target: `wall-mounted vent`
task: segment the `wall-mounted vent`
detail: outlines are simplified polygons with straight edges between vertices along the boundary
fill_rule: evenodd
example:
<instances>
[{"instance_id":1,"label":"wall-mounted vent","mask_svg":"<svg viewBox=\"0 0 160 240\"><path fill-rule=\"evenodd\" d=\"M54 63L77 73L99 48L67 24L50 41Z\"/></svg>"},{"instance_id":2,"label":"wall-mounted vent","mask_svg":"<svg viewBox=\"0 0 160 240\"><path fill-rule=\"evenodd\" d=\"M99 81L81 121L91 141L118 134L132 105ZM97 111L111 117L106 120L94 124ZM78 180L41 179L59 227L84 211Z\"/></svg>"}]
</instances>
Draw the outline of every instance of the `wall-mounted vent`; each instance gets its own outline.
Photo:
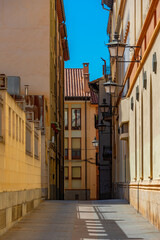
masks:
<instances>
[{"instance_id":1,"label":"wall-mounted vent","mask_svg":"<svg viewBox=\"0 0 160 240\"><path fill-rule=\"evenodd\" d=\"M146 90L147 86L147 72L145 70L143 73L143 88L145 88Z\"/></svg>"},{"instance_id":2,"label":"wall-mounted vent","mask_svg":"<svg viewBox=\"0 0 160 240\"><path fill-rule=\"evenodd\" d=\"M6 210L0 210L0 229L2 229L6 227Z\"/></svg>"},{"instance_id":3,"label":"wall-mounted vent","mask_svg":"<svg viewBox=\"0 0 160 240\"><path fill-rule=\"evenodd\" d=\"M12 207L12 221L14 221L22 217L22 204Z\"/></svg>"},{"instance_id":4,"label":"wall-mounted vent","mask_svg":"<svg viewBox=\"0 0 160 240\"><path fill-rule=\"evenodd\" d=\"M27 203L27 210L26 208L27 212L27 213L33 210L34 208L34 201L33 200L28 202Z\"/></svg>"},{"instance_id":5,"label":"wall-mounted vent","mask_svg":"<svg viewBox=\"0 0 160 240\"><path fill-rule=\"evenodd\" d=\"M136 100L139 101L139 86L137 86L136 89Z\"/></svg>"},{"instance_id":6,"label":"wall-mounted vent","mask_svg":"<svg viewBox=\"0 0 160 240\"><path fill-rule=\"evenodd\" d=\"M156 74L157 72L157 58L156 51L153 55L152 62L152 68L154 73Z\"/></svg>"},{"instance_id":7,"label":"wall-mounted vent","mask_svg":"<svg viewBox=\"0 0 160 240\"><path fill-rule=\"evenodd\" d=\"M132 96L131 101L131 109L133 112L134 106L134 101Z\"/></svg>"}]
</instances>

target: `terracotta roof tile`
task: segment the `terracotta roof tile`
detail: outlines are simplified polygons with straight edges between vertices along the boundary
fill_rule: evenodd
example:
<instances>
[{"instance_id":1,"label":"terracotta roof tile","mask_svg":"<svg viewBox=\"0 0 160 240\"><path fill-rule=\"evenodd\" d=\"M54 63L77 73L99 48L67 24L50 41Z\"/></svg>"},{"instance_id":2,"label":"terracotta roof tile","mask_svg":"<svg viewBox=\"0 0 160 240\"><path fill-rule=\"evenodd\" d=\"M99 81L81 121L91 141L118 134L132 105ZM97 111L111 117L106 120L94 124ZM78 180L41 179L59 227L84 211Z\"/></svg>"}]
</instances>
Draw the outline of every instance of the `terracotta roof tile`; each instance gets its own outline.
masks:
<instances>
[{"instance_id":1,"label":"terracotta roof tile","mask_svg":"<svg viewBox=\"0 0 160 240\"><path fill-rule=\"evenodd\" d=\"M85 87L83 73L83 68L66 68L64 71L65 89L65 97L86 97L84 96L90 97L90 92L85 92Z\"/></svg>"}]
</instances>

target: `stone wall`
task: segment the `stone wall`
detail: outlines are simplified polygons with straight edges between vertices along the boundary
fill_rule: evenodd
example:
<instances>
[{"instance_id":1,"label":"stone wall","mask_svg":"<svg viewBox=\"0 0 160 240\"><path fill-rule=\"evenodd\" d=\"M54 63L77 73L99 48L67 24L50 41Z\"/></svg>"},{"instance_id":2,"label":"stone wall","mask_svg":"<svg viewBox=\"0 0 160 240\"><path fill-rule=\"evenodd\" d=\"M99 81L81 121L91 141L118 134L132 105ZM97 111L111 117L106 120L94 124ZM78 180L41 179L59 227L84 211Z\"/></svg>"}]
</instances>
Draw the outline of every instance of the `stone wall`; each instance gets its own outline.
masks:
<instances>
[{"instance_id":1,"label":"stone wall","mask_svg":"<svg viewBox=\"0 0 160 240\"><path fill-rule=\"evenodd\" d=\"M0 193L0 236L3 234L10 228L18 221L22 219L23 215L24 216L38 206L41 201L41 189L29 189L31 190L18 191L8 192L4 192Z\"/></svg>"}]
</instances>

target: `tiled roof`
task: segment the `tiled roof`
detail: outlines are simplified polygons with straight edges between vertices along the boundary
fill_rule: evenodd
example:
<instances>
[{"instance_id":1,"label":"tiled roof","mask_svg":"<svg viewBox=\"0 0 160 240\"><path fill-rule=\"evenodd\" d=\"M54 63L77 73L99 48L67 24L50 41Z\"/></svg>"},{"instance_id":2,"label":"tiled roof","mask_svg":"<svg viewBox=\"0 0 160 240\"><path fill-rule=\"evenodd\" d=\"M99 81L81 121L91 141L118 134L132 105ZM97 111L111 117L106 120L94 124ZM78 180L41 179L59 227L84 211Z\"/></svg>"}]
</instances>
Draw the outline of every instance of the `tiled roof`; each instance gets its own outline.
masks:
<instances>
[{"instance_id":1,"label":"tiled roof","mask_svg":"<svg viewBox=\"0 0 160 240\"><path fill-rule=\"evenodd\" d=\"M88 83L84 84L83 68L66 68L64 71L65 89L65 97L71 97L75 98L82 97L86 97L84 96L90 97L90 89L89 92L85 92L85 90L88 91Z\"/></svg>"}]
</instances>

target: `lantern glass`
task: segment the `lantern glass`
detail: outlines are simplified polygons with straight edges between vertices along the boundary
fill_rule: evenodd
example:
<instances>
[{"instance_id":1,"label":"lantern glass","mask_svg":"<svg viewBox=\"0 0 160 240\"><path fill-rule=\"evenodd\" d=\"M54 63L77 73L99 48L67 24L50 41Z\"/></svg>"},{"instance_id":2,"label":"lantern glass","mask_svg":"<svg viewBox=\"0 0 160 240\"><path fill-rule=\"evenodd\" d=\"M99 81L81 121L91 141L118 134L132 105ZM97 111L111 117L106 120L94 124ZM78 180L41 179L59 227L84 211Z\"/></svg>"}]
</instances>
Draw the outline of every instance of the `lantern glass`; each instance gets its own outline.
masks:
<instances>
[{"instance_id":1,"label":"lantern glass","mask_svg":"<svg viewBox=\"0 0 160 240\"><path fill-rule=\"evenodd\" d=\"M93 147L98 147L98 139L97 141L96 136L92 142Z\"/></svg>"},{"instance_id":2,"label":"lantern glass","mask_svg":"<svg viewBox=\"0 0 160 240\"><path fill-rule=\"evenodd\" d=\"M106 126L103 122L103 119L100 124L98 126L99 131L101 132L105 131Z\"/></svg>"},{"instance_id":3,"label":"lantern glass","mask_svg":"<svg viewBox=\"0 0 160 240\"><path fill-rule=\"evenodd\" d=\"M118 35L115 35L115 37L113 41L105 45L109 46L108 47L110 53L110 57L116 58L119 57L117 58L122 58L124 54L124 52L126 45L125 43L120 42L119 37Z\"/></svg>"},{"instance_id":4,"label":"lantern glass","mask_svg":"<svg viewBox=\"0 0 160 240\"><path fill-rule=\"evenodd\" d=\"M105 91L106 93L110 93L113 94L115 92L116 86L117 85L106 84L105 87Z\"/></svg>"},{"instance_id":5,"label":"lantern glass","mask_svg":"<svg viewBox=\"0 0 160 240\"><path fill-rule=\"evenodd\" d=\"M104 113L109 111L109 106L107 105L100 105L100 110L103 114Z\"/></svg>"},{"instance_id":6,"label":"lantern glass","mask_svg":"<svg viewBox=\"0 0 160 240\"><path fill-rule=\"evenodd\" d=\"M125 44L121 43L120 45L119 43L118 50L118 57L123 57L125 48Z\"/></svg>"},{"instance_id":7,"label":"lantern glass","mask_svg":"<svg viewBox=\"0 0 160 240\"><path fill-rule=\"evenodd\" d=\"M109 45L108 48L110 53L110 57L116 57L117 55L117 46L113 45Z\"/></svg>"}]
</instances>

